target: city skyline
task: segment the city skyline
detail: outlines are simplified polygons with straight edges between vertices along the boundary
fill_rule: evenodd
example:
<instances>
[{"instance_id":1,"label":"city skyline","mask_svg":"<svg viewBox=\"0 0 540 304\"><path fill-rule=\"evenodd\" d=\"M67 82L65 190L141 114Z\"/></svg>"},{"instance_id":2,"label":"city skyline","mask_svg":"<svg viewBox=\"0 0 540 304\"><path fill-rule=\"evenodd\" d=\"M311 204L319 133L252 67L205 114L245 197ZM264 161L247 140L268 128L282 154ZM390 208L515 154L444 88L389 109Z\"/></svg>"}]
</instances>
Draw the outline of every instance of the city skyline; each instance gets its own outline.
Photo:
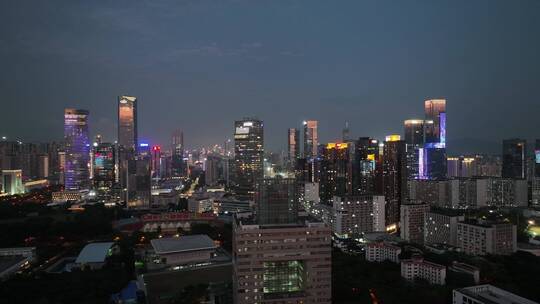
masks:
<instances>
[{"instance_id":1,"label":"city skyline","mask_svg":"<svg viewBox=\"0 0 540 304\"><path fill-rule=\"evenodd\" d=\"M186 147L198 147L219 144L231 137L232 120L255 116L265 122L265 148L271 151L286 151L286 129L300 127L303 120L318 120L319 142L334 142L340 138L343 126L348 120L351 137L370 136L380 139L389 134L401 134L403 119L424 117L417 105L427 99L446 98L449 104L448 149L450 154L469 152L500 153L500 141L505 138L535 139L535 117L540 109L533 93L540 77L538 30L540 26L534 12L540 5L537 1L520 1L520 5L499 1L400 4L396 5L346 2L334 8L316 2L306 9L298 3L287 4L234 2L212 3L204 2L176 4L171 2L135 4L129 7L113 4L97 6L75 3L58 8L29 2L3 3L2 16L3 40L0 100L5 114L0 122L1 136L28 142L62 140L61 114L65 107L90 110L89 125L91 136L102 134L106 142L116 140L116 96L131 94L138 98L139 138L168 147L171 132L178 128L184 130ZM117 41L122 47L110 48L112 41ZM499 22L497 16L504 14L506 23ZM36 111L24 111L23 103ZM55 21L44 18L50 11ZM27 120L34 121L29 127L22 123Z\"/></svg>"}]
</instances>

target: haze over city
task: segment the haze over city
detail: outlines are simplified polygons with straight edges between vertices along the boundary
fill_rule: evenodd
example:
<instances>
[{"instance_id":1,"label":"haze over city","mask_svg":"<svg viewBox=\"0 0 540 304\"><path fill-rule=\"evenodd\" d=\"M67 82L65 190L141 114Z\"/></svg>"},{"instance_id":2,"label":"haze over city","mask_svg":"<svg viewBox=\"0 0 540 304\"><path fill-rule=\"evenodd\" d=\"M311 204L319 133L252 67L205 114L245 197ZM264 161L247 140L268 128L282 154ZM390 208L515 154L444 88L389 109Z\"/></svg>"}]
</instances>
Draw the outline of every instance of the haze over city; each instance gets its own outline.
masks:
<instances>
[{"instance_id":1,"label":"haze over city","mask_svg":"<svg viewBox=\"0 0 540 304\"><path fill-rule=\"evenodd\" d=\"M116 96L126 94L139 98L140 137L157 144L167 144L173 129L183 129L187 147L218 145L231 136L232 120L254 115L266 122L266 148L278 152L285 149L284 135L287 126L299 126L304 119L319 119L322 141L338 140L346 120L355 136L374 136L380 139L402 129L402 117L421 117L422 113L416 105L429 98L447 98L449 118L448 132L451 152L500 152L498 144L503 138L519 136L533 140L540 108L536 88L540 80L540 36L539 1L521 1L484 0L480 1L410 1L404 2L346 1L330 4L323 1L278 1L270 2L248 1L96 1L88 2L72 1L58 5L40 1L3 1L0 5L0 100L2 107L0 129L8 137L25 141L48 141L62 139L62 110L68 106L90 110L91 132L112 141L115 137Z\"/></svg>"}]
</instances>

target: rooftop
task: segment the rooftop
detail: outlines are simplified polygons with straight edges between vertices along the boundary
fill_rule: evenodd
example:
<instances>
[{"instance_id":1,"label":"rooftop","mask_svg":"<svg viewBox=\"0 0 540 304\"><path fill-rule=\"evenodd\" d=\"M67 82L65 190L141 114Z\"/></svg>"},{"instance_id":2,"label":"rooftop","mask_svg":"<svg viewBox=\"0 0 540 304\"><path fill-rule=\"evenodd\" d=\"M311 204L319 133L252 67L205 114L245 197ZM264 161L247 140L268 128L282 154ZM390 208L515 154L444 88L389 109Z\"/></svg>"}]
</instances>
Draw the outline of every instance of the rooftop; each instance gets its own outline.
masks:
<instances>
[{"instance_id":1,"label":"rooftop","mask_svg":"<svg viewBox=\"0 0 540 304\"><path fill-rule=\"evenodd\" d=\"M211 239L206 235L186 235L188 236L174 237L155 239L151 240L152 246L157 254L164 254L180 252L202 250L215 249L216 247L212 239Z\"/></svg>"},{"instance_id":2,"label":"rooftop","mask_svg":"<svg viewBox=\"0 0 540 304\"><path fill-rule=\"evenodd\" d=\"M114 242L102 242L98 243L91 243L86 245L81 251L75 262L79 264L90 263L100 263L104 262L106 258L109 254L111 248L114 244Z\"/></svg>"},{"instance_id":3,"label":"rooftop","mask_svg":"<svg viewBox=\"0 0 540 304\"><path fill-rule=\"evenodd\" d=\"M504 290L491 285L479 285L470 287L458 289L457 291L481 301L487 304L538 304L538 303L524 298Z\"/></svg>"}]
</instances>

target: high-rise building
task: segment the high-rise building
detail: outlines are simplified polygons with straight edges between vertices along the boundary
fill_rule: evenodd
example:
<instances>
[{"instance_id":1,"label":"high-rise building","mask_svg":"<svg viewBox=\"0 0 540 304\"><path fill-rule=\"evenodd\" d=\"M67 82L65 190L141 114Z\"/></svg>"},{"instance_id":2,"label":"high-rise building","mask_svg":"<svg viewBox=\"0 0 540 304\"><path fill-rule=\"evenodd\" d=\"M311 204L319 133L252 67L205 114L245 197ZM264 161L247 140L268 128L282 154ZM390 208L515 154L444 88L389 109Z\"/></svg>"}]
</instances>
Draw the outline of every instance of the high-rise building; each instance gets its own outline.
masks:
<instances>
[{"instance_id":1,"label":"high-rise building","mask_svg":"<svg viewBox=\"0 0 540 304\"><path fill-rule=\"evenodd\" d=\"M405 240L410 242L419 244L423 244L424 240L424 221L426 213L429 212L430 208L429 204L422 203L420 204L402 204L400 207L400 237Z\"/></svg>"},{"instance_id":2,"label":"high-rise building","mask_svg":"<svg viewBox=\"0 0 540 304\"><path fill-rule=\"evenodd\" d=\"M128 207L149 207L151 196L151 172L150 159L146 158L147 159L136 159L127 161L126 171L127 179L127 187L126 199Z\"/></svg>"},{"instance_id":3,"label":"high-rise building","mask_svg":"<svg viewBox=\"0 0 540 304\"><path fill-rule=\"evenodd\" d=\"M130 151L134 154L137 150L138 141L137 118L137 98L135 97L123 95L118 97L118 143L121 148Z\"/></svg>"},{"instance_id":4,"label":"high-rise building","mask_svg":"<svg viewBox=\"0 0 540 304\"><path fill-rule=\"evenodd\" d=\"M464 220L464 215L460 212L453 209L438 209L426 213L424 225L424 244L428 245L431 244L446 244L456 246L457 244L457 224Z\"/></svg>"},{"instance_id":5,"label":"high-rise building","mask_svg":"<svg viewBox=\"0 0 540 304\"><path fill-rule=\"evenodd\" d=\"M536 178L540 178L540 139L537 139L535 143L534 156L534 177Z\"/></svg>"},{"instance_id":6,"label":"high-rise building","mask_svg":"<svg viewBox=\"0 0 540 304\"><path fill-rule=\"evenodd\" d=\"M235 122L235 131L234 135L235 145L235 153L234 157L235 161L235 193L242 196L252 196L256 188L256 184L257 180L264 177L264 170L263 166L264 154L264 132L262 120L246 118Z\"/></svg>"},{"instance_id":7,"label":"high-rise building","mask_svg":"<svg viewBox=\"0 0 540 304\"><path fill-rule=\"evenodd\" d=\"M424 120L416 119L410 119L404 121L404 137L406 145L407 171L407 179L419 179L419 149L423 148L424 140Z\"/></svg>"},{"instance_id":8,"label":"high-rise building","mask_svg":"<svg viewBox=\"0 0 540 304\"><path fill-rule=\"evenodd\" d=\"M274 178L263 178L258 184L257 191L255 197L255 202L258 222L261 224L285 224L296 223L298 218L298 209L299 205L298 198L298 186L296 180L293 178L282 178L278 176Z\"/></svg>"},{"instance_id":9,"label":"high-rise building","mask_svg":"<svg viewBox=\"0 0 540 304\"><path fill-rule=\"evenodd\" d=\"M2 185L2 192L12 195L20 194L24 193L24 187L22 181L22 170L18 169L18 170L1 170L2 181L1 179Z\"/></svg>"},{"instance_id":10,"label":"high-rise building","mask_svg":"<svg viewBox=\"0 0 540 304\"><path fill-rule=\"evenodd\" d=\"M425 100L424 140L424 146L418 150L418 179L424 179L442 180L447 177L446 142L446 100L442 99Z\"/></svg>"},{"instance_id":11,"label":"high-rise building","mask_svg":"<svg viewBox=\"0 0 540 304\"><path fill-rule=\"evenodd\" d=\"M433 121L433 124L427 124L425 127L425 143L439 143L444 145L446 142L446 99L433 99L431 100L426 100L424 108L425 110L425 116L426 120Z\"/></svg>"},{"instance_id":12,"label":"high-rise building","mask_svg":"<svg viewBox=\"0 0 540 304\"><path fill-rule=\"evenodd\" d=\"M304 157L309 159L317 157L318 149L318 121L313 120L303 121L303 126L304 130L303 135L303 149Z\"/></svg>"},{"instance_id":13,"label":"high-rise building","mask_svg":"<svg viewBox=\"0 0 540 304\"><path fill-rule=\"evenodd\" d=\"M79 190L88 188L89 184L89 174L90 146L88 127L88 118L89 112L85 110L69 109L65 109L64 114L64 136L66 147L66 157L64 181L65 189L70 190Z\"/></svg>"},{"instance_id":14,"label":"high-rise building","mask_svg":"<svg viewBox=\"0 0 540 304\"><path fill-rule=\"evenodd\" d=\"M161 166L162 162L161 153L161 147L157 145L156 145L152 147L151 154L151 174L152 178L161 178Z\"/></svg>"},{"instance_id":15,"label":"high-rise building","mask_svg":"<svg viewBox=\"0 0 540 304\"><path fill-rule=\"evenodd\" d=\"M112 188L116 180L116 153L114 144L108 143L96 143L93 153L93 183L95 188L100 189L108 189Z\"/></svg>"},{"instance_id":16,"label":"high-rise building","mask_svg":"<svg viewBox=\"0 0 540 304\"><path fill-rule=\"evenodd\" d=\"M374 194L376 187L376 171L377 161L380 157L379 148L379 141L369 137L360 137L355 143L354 147L355 149L354 153L353 176L353 194L357 195Z\"/></svg>"},{"instance_id":17,"label":"high-rise building","mask_svg":"<svg viewBox=\"0 0 540 304\"><path fill-rule=\"evenodd\" d=\"M385 200L383 196L373 195L363 195L359 196L355 196L335 197L333 201L333 232L341 238L359 238L365 233L385 230L384 212L385 204Z\"/></svg>"},{"instance_id":18,"label":"high-rise building","mask_svg":"<svg viewBox=\"0 0 540 304\"><path fill-rule=\"evenodd\" d=\"M206 158L205 165L205 181L206 185L210 186L214 186L225 180L225 167L226 163L224 159L221 155L213 154L208 154Z\"/></svg>"},{"instance_id":19,"label":"high-rise building","mask_svg":"<svg viewBox=\"0 0 540 304\"><path fill-rule=\"evenodd\" d=\"M387 229L392 230L396 229L400 219L400 206L404 200L407 192L406 163L406 146L405 141L401 140L399 135L391 135L386 137L383 149L383 191L387 204L385 210L386 214L385 218Z\"/></svg>"},{"instance_id":20,"label":"high-rise building","mask_svg":"<svg viewBox=\"0 0 540 304\"><path fill-rule=\"evenodd\" d=\"M281 303L331 303L331 231L324 223L311 221L310 219L296 220L297 200L296 187L293 179L266 179L258 185L257 204L257 218L249 214L236 213L233 225L233 291L234 303L241 304L262 303L260 304Z\"/></svg>"},{"instance_id":21,"label":"high-rise building","mask_svg":"<svg viewBox=\"0 0 540 304\"><path fill-rule=\"evenodd\" d=\"M346 143L329 143L322 147L320 155L319 193L322 202L331 203L335 195L336 196L341 196L350 195L352 192L352 173L351 150L350 144Z\"/></svg>"},{"instance_id":22,"label":"high-rise building","mask_svg":"<svg viewBox=\"0 0 540 304\"><path fill-rule=\"evenodd\" d=\"M299 159L300 155L299 136L299 130L295 128L289 128L288 131L288 156L287 154L289 166L291 168L295 168L297 159Z\"/></svg>"},{"instance_id":23,"label":"high-rise building","mask_svg":"<svg viewBox=\"0 0 540 304\"><path fill-rule=\"evenodd\" d=\"M172 136L172 145L171 149L172 153L172 177L178 177L185 176L186 173L184 159L184 136L182 130L176 130Z\"/></svg>"},{"instance_id":24,"label":"high-rise building","mask_svg":"<svg viewBox=\"0 0 540 304\"><path fill-rule=\"evenodd\" d=\"M526 168L527 158L527 147L526 140L516 138L512 139L503 140L502 155L502 178L508 178L523 179L527 178L526 174L527 170Z\"/></svg>"}]
</instances>

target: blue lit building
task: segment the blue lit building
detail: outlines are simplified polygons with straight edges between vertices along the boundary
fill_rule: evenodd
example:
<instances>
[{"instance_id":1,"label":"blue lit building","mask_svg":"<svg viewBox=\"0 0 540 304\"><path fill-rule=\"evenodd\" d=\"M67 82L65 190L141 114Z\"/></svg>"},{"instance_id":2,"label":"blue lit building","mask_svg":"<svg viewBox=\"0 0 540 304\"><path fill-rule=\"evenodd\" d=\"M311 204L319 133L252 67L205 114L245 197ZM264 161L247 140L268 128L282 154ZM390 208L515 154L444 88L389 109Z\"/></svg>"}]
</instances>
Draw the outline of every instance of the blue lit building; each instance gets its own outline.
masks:
<instances>
[{"instance_id":1,"label":"blue lit building","mask_svg":"<svg viewBox=\"0 0 540 304\"><path fill-rule=\"evenodd\" d=\"M90 144L88 130L88 117L89 113L87 110L69 109L65 109L64 116L64 134L66 154L64 183L66 190L76 190L87 189L89 186L89 172L90 150Z\"/></svg>"}]
</instances>

